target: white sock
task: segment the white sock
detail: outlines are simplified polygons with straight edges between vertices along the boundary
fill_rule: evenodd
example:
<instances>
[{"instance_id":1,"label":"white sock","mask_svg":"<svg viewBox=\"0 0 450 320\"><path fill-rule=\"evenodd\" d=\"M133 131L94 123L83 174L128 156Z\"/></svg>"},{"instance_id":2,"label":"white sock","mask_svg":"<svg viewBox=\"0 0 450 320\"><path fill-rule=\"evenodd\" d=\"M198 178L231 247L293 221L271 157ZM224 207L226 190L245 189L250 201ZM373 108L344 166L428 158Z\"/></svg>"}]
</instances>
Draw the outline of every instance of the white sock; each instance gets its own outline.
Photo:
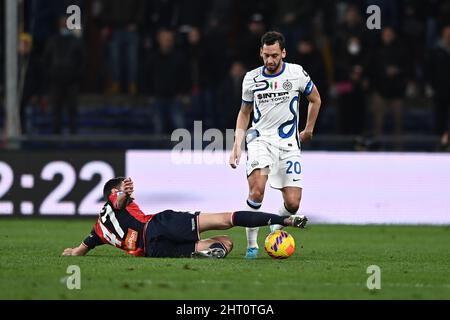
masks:
<instances>
[{"instance_id":1,"label":"white sock","mask_svg":"<svg viewBox=\"0 0 450 320\"><path fill-rule=\"evenodd\" d=\"M254 227L256 228L246 228L247 244L247 248L259 248L257 240L258 239L258 235L259 227ZM249 211L258 212L262 204L249 200L247 200L246 206L246 210ZM252 206L248 205L250 203Z\"/></svg>"},{"instance_id":2,"label":"white sock","mask_svg":"<svg viewBox=\"0 0 450 320\"><path fill-rule=\"evenodd\" d=\"M259 227L254 227L256 228L246 228L247 242L247 248L259 248L257 241L258 235Z\"/></svg>"},{"instance_id":3,"label":"white sock","mask_svg":"<svg viewBox=\"0 0 450 320\"><path fill-rule=\"evenodd\" d=\"M288 211L283 202L283 204L278 211L278 215L288 217L295 214L297 213L292 213ZM283 229L283 226L281 225L274 225L270 227L272 232Z\"/></svg>"}]
</instances>

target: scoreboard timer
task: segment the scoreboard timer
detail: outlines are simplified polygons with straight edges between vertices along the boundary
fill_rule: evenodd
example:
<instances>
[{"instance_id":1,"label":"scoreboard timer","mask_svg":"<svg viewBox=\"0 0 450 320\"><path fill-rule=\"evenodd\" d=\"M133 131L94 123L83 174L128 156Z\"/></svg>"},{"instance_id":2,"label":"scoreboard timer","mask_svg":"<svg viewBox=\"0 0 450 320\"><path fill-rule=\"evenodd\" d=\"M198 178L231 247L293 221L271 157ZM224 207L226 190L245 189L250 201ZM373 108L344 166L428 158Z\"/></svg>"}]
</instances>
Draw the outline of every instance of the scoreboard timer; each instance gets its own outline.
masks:
<instances>
[{"instance_id":1,"label":"scoreboard timer","mask_svg":"<svg viewBox=\"0 0 450 320\"><path fill-rule=\"evenodd\" d=\"M117 176L124 176L125 170L125 152L66 152L62 151L54 152L33 152L7 151L0 153L0 216L20 215L25 216L72 216L97 215L104 203L102 196L104 184L110 179Z\"/></svg>"}]
</instances>

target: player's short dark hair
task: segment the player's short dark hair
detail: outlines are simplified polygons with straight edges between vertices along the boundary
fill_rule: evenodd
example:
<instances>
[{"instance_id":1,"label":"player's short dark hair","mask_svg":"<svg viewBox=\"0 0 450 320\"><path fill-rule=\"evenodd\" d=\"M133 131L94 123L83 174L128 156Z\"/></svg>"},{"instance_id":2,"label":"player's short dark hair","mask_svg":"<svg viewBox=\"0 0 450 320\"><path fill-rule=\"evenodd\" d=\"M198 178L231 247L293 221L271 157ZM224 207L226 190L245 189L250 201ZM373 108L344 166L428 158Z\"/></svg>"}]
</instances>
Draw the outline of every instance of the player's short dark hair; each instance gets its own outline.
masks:
<instances>
[{"instance_id":1,"label":"player's short dark hair","mask_svg":"<svg viewBox=\"0 0 450 320\"><path fill-rule=\"evenodd\" d=\"M263 47L265 45L273 45L277 42L278 42L281 50L284 50L285 48L285 39L284 35L278 32L274 31L269 31L262 36L261 41L261 47Z\"/></svg>"},{"instance_id":2,"label":"player's short dark hair","mask_svg":"<svg viewBox=\"0 0 450 320\"><path fill-rule=\"evenodd\" d=\"M111 190L114 188L118 188L120 185L125 179L125 177L116 177L116 178L109 180L104 186L103 190L103 194L105 201L108 201L109 195L111 194Z\"/></svg>"}]
</instances>

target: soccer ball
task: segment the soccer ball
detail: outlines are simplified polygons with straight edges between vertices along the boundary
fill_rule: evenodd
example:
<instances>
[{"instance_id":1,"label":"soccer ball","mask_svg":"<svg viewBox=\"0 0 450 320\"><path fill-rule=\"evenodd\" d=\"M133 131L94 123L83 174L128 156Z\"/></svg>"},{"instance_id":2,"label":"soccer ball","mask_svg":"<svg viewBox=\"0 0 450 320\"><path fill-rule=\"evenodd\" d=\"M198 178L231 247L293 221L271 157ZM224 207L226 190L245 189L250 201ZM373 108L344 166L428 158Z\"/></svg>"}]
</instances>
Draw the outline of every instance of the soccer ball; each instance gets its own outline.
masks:
<instances>
[{"instance_id":1,"label":"soccer ball","mask_svg":"<svg viewBox=\"0 0 450 320\"><path fill-rule=\"evenodd\" d=\"M290 234L285 231L281 230L276 231L271 233L266 237L265 242L265 250L269 256L275 259L285 259L289 257L294 253L295 249L295 242L294 238Z\"/></svg>"}]
</instances>

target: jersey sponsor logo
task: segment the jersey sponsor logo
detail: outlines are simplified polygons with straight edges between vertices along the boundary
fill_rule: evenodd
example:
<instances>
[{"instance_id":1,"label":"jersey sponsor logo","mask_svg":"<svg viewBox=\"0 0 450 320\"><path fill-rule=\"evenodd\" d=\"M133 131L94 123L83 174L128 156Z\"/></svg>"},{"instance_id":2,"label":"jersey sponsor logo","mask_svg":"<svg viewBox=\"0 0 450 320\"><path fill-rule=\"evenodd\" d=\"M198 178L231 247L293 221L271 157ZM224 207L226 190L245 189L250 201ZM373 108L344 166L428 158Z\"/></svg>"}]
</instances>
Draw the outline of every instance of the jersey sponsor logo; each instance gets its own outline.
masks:
<instances>
[{"instance_id":1,"label":"jersey sponsor logo","mask_svg":"<svg viewBox=\"0 0 450 320\"><path fill-rule=\"evenodd\" d=\"M262 93L257 95L257 97L259 100L264 99L271 99L279 97L281 97L289 95L289 93L287 92L281 92L277 93Z\"/></svg>"},{"instance_id":2,"label":"jersey sponsor logo","mask_svg":"<svg viewBox=\"0 0 450 320\"><path fill-rule=\"evenodd\" d=\"M286 80L283 84L283 89L287 91L291 91L293 87L292 83L288 80Z\"/></svg>"},{"instance_id":3,"label":"jersey sponsor logo","mask_svg":"<svg viewBox=\"0 0 450 320\"><path fill-rule=\"evenodd\" d=\"M127 235L125 241L126 249L128 250L132 250L132 251L136 250L136 244L138 237L138 232L132 229L128 229Z\"/></svg>"}]
</instances>

